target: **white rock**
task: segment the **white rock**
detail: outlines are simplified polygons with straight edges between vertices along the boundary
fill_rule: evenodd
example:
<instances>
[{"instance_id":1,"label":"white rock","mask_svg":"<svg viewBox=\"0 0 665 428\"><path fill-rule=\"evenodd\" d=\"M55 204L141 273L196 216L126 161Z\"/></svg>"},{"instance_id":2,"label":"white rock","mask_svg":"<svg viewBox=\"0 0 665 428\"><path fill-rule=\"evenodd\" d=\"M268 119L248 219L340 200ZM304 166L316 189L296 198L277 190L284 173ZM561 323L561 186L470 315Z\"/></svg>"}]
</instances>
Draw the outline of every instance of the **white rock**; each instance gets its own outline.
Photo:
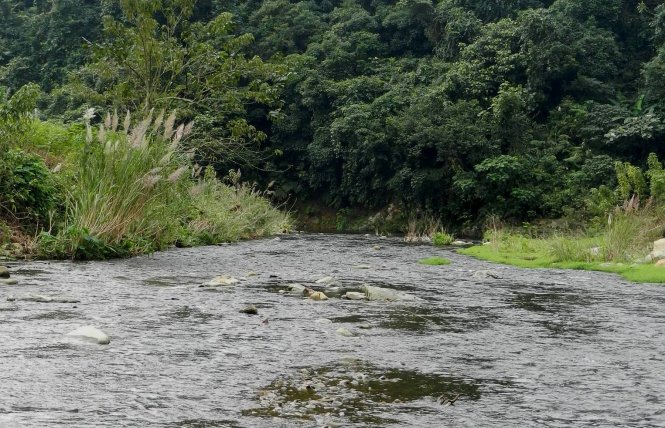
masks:
<instances>
[{"instance_id":1,"label":"white rock","mask_svg":"<svg viewBox=\"0 0 665 428\"><path fill-rule=\"evenodd\" d=\"M325 277L315 281L315 283L320 284L324 284L336 282L335 278L334 278L330 276L327 276Z\"/></svg>"},{"instance_id":2,"label":"white rock","mask_svg":"<svg viewBox=\"0 0 665 428\"><path fill-rule=\"evenodd\" d=\"M18 280L11 278L0 278L0 285L14 285L18 284Z\"/></svg>"},{"instance_id":3,"label":"white rock","mask_svg":"<svg viewBox=\"0 0 665 428\"><path fill-rule=\"evenodd\" d=\"M357 292L346 292L342 297L343 299L354 300L366 300L367 298L366 294L365 293Z\"/></svg>"},{"instance_id":4,"label":"white rock","mask_svg":"<svg viewBox=\"0 0 665 428\"><path fill-rule=\"evenodd\" d=\"M322 292L314 292L308 295L309 299L313 300L318 301L328 300L328 297Z\"/></svg>"},{"instance_id":5,"label":"white rock","mask_svg":"<svg viewBox=\"0 0 665 428\"><path fill-rule=\"evenodd\" d=\"M81 338L87 340L92 341L99 344L109 344L110 340L108 336L102 331L93 326L84 326L72 331L67 334L69 336Z\"/></svg>"},{"instance_id":6,"label":"white rock","mask_svg":"<svg viewBox=\"0 0 665 428\"><path fill-rule=\"evenodd\" d=\"M336 330L336 333L341 336L348 337L354 337L354 334L349 330L343 327L341 327Z\"/></svg>"},{"instance_id":7,"label":"white rock","mask_svg":"<svg viewBox=\"0 0 665 428\"><path fill-rule=\"evenodd\" d=\"M390 289L367 285L364 285L362 288L368 300L387 301L411 301L420 300L416 297L405 293Z\"/></svg>"},{"instance_id":8,"label":"white rock","mask_svg":"<svg viewBox=\"0 0 665 428\"><path fill-rule=\"evenodd\" d=\"M306 288L306 287L301 284L297 283L292 283L294 284L290 284L287 286L290 290L291 294L303 294Z\"/></svg>"},{"instance_id":9,"label":"white rock","mask_svg":"<svg viewBox=\"0 0 665 428\"><path fill-rule=\"evenodd\" d=\"M650 254L652 258L652 260L657 260L664 259L665 257L665 238L658 240L654 242L653 247L653 249Z\"/></svg>"},{"instance_id":10,"label":"white rock","mask_svg":"<svg viewBox=\"0 0 665 428\"><path fill-rule=\"evenodd\" d=\"M235 278L224 275L213 278L211 281L210 281L204 284L204 285L209 286L225 286L234 285L240 282L239 281L239 280Z\"/></svg>"}]
</instances>

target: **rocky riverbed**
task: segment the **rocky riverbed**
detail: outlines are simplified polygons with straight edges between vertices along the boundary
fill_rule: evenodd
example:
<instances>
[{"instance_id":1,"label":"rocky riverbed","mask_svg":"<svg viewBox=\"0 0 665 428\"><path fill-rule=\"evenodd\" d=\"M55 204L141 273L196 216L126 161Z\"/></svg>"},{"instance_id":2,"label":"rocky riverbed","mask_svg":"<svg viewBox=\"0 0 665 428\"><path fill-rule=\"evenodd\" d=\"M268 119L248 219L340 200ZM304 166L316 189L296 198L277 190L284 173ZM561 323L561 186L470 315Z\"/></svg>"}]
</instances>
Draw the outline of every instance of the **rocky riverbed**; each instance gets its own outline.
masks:
<instances>
[{"instance_id":1,"label":"rocky riverbed","mask_svg":"<svg viewBox=\"0 0 665 428\"><path fill-rule=\"evenodd\" d=\"M362 236L300 235L230 245L176 250L128 260L80 263L62 262L10 263L12 282L0 285L0 426L216 427L417 426L665 426L665 286L628 283L613 275L583 271L527 270L490 264L427 245L406 244L397 239ZM431 266L419 264L417 260L433 256L449 258L451 265ZM82 331L99 336L100 340L71 333ZM327 299L311 298L319 292Z\"/></svg>"}]
</instances>

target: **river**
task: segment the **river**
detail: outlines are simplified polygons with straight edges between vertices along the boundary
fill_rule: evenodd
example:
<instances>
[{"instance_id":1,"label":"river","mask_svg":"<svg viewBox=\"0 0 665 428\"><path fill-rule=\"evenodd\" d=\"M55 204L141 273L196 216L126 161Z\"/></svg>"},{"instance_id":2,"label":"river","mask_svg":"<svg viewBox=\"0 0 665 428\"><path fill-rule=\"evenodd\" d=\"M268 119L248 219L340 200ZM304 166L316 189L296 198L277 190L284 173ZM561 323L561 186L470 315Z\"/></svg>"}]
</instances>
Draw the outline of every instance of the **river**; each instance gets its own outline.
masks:
<instances>
[{"instance_id":1,"label":"river","mask_svg":"<svg viewBox=\"0 0 665 428\"><path fill-rule=\"evenodd\" d=\"M173 250L133 259L96 262L26 262L9 264L18 286L0 285L0 427L30 427L315 427L319 426L476 427L665 426L665 286L629 283L614 275L584 271L528 270L491 264L427 245L407 245L398 239L363 236L296 234L284 237L227 245ZM358 290L363 283L398 290L418 299L401 301L352 301L335 298L341 291ZM71 339L66 333L82 325L95 325L112 338L108 346ZM284 291L294 282L315 287L332 296L328 301L313 301ZM81 303L10 302L5 298L33 293L75 299ZM223 287L199 287L219 274L242 279L239 284ZM417 260L440 255L453 261L447 266L422 266ZM328 275L341 282L339 293L314 281ZM258 316L239 312L249 304L256 305Z\"/></svg>"}]
</instances>

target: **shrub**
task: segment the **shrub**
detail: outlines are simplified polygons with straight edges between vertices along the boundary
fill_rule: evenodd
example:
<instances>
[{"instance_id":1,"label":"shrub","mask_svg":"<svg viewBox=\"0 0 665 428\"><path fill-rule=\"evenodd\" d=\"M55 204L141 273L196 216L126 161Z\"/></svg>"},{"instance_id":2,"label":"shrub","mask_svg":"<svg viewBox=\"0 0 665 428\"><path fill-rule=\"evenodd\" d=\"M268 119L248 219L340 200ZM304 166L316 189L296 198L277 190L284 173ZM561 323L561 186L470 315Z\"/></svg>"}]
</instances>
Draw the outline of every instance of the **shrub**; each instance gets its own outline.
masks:
<instances>
[{"instance_id":1,"label":"shrub","mask_svg":"<svg viewBox=\"0 0 665 428\"><path fill-rule=\"evenodd\" d=\"M454 236L451 234L445 233L447 232L439 231L441 232L436 232L432 237L432 241L434 245L439 246L444 246L451 245L454 240Z\"/></svg>"}]
</instances>

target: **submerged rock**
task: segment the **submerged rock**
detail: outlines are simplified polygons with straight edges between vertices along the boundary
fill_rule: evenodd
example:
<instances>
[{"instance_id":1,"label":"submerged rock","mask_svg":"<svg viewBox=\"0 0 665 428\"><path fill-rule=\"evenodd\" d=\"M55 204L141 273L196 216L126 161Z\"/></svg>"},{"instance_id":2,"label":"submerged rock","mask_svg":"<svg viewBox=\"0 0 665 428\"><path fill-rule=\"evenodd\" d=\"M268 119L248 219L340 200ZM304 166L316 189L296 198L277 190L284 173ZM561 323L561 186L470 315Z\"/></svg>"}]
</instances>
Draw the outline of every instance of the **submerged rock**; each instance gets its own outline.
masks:
<instances>
[{"instance_id":1,"label":"submerged rock","mask_svg":"<svg viewBox=\"0 0 665 428\"><path fill-rule=\"evenodd\" d=\"M365 293L357 292L346 292L342 297L343 299L352 300L367 300L367 296Z\"/></svg>"},{"instance_id":2,"label":"submerged rock","mask_svg":"<svg viewBox=\"0 0 665 428\"><path fill-rule=\"evenodd\" d=\"M371 269L371 265L365 264L360 264L352 266L357 269Z\"/></svg>"},{"instance_id":3,"label":"submerged rock","mask_svg":"<svg viewBox=\"0 0 665 428\"><path fill-rule=\"evenodd\" d=\"M316 284L326 284L335 283L336 281L336 279L331 276L327 276L315 281Z\"/></svg>"},{"instance_id":4,"label":"submerged rock","mask_svg":"<svg viewBox=\"0 0 665 428\"><path fill-rule=\"evenodd\" d=\"M28 302L49 303L79 303L81 300L68 298L54 297L36 294L30 294L23 296L8 296L6 301L24 301Z\"/></svg>"},{"instance_id":5,"label":"submerged rock","mask_svg":"<svg viewBox=\"0 0 665 428\"><path fill-rule=\"evenodd\" d=\"M76 329L66 334L69 336L81 338L90 341L94 342L98 344L109 344L110 340L107 334L93 326L88 325Z\"/></svg>"},{"instance_id":6,"label":"submerged rock","mask_svg":"<svg viewBox=\"0 0 665 428\"><path fill-rule=\"evenodd\" d=\"M346 328L342 327L341 327L336 330L336 333L341 336L348 337L353 337L355 336L351 331Z\"/></svg>"},{"instance_id":7,"label":"submerged rock","mask_svg":"<svg viewBox=\"0 0 665 428\"><path fill-rule=\"evenodd\" d=\"M0 285L14 285L18 284L18 280L11 278L0 278Z\"/></svg>"},{"instance_id":8,"label":"submerged rock","mask_svg":"<svg viewBox=\"0 0 665 428\"><path fill-rule=\"evenodd\" d=\"M235 278L224 275L222 275L214 278L208 282L203 285L212 287L217 286L225 286L234 285L240 282L239 281L239 280Z\"/></svg>"},{"instance_id":9,"label":"submerged rock","mask_svg":"<svg viewBox=\"0 0 665 428\"><path fill-rule=\"evenodd\" d=\"M239 311L240 313L244 313L250 315L258 315L258 311L255 305L248 305L248 306L244 308Z\"/></svg>"},{"instance_id":10,"label":"submerged rock","mask_svg":"<svg viewBox=\"0 0 665 428\"><path fill-rule=\"evenodd\" d=\"M10 278L10 274L8 269L4 266L0 266L0 278Z\"/></svg>"},{"instance_id":11,"label":"submerged rock","mask_svg":"<svg viewBox=\"0 0 665 428\"><path fill-rule=\"evenodd\" d=\"M497 273L493 271L489 270L479 270L474 273L472 277L475 279L486 279L490 278L495 279L501 279L502 277Z\"/></svg>"},{"instance_id":12,"label":"submerged rock","mask_svg":"<svg viewBox=\"0 0 665 428\"><path fill-rule=\"evenodd\" d=\"M413 301L418 300L418 298L409 294L390 289L367 285L364 285L362 288L368 301Z\"/></svg>"}]
</instances>

